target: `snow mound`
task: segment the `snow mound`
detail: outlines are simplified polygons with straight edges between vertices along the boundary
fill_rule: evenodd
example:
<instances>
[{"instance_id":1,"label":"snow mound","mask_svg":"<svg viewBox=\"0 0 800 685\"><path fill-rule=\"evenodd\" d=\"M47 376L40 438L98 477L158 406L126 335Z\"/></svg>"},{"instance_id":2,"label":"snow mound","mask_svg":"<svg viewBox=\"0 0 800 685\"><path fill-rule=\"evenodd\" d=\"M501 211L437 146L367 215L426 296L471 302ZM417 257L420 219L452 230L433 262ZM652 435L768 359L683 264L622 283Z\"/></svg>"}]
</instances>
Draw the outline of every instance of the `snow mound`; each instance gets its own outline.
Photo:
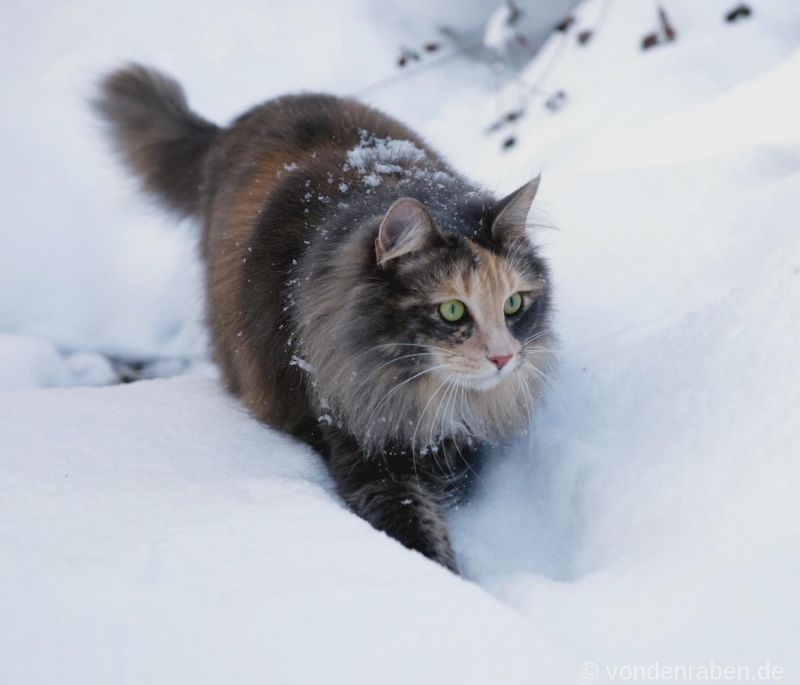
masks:
<instances>
[{"instance_id":1,"label":"snow mound","mask_svg":"<svg viewBox=\"0 0 800 685\"><path fill-rule=\"evenodd\" d=\"M82 682L212 683L301 682L374 682L375 674L390 671L380 682L443 683L454 671L464 683L527 683L533 670L551 679L576 667L548 637L476 587L374 530L335 501L321 460L308 449L254 422L214 381L197 376L101 389L0 394L0 440L4 447L2 490L0 597L5 619L0 623L0 676L7 683Z\"/></svg>"},{"instance_id":2,"label":"snow mound","mask_svg":"<svg viewBox=\"0 0 800 685\"><path fill-rule=\"evenodd\" d=\"M99 354L90 352L60 353L53 344L38 338L0 334L0 390L10 390L26 388L71 386L76 385L105 385L117 381L117 376L108 360Z\"/></svg>"}]
</instances>

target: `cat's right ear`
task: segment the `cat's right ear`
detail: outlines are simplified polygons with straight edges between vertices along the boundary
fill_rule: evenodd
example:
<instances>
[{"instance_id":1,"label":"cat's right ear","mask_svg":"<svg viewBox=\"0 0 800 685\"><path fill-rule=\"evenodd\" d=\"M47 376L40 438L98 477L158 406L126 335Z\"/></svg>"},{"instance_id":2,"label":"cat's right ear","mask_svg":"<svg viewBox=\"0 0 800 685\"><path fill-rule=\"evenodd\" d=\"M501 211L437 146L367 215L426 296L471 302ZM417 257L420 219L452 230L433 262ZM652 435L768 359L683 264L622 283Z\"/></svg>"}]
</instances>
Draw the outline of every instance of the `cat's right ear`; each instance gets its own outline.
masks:
<instances>
[{"instance_id":1,"label":"cat's right ear","mask_svg":"<svg viewBox=\"0 0 800 685\"><path fill-rule=\"evenodd\" d=\"M525 239L526 235L527 218L539 187L541 177L538 176L499 202L499 212L492 225L492 236L498 239Z\"/></svg>"},{"instance_id":2,"label":"cat's right ear","mask_svg":"<svg viewBox=\"0 0 800 685\"><path fill-rule=\"evenodd\" d=\"M424 205L417 200L409 197L405 197L397 200L393 203L382 220L375 243L375 248L377 264L385 268L391 260L406 254L420 250L431 244L437 234L437 230L431 217Z\"/></svg>"}]
</instances>

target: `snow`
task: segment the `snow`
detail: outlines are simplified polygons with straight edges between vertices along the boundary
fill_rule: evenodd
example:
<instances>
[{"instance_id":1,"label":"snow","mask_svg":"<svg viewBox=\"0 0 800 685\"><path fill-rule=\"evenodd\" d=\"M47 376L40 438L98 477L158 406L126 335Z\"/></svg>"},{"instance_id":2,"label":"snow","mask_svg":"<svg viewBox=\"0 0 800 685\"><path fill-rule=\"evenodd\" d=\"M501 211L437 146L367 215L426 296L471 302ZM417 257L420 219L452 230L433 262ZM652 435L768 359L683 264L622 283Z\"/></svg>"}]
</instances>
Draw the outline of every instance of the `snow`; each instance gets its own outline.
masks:
<instances>
[{"instance_id":1,"label":"snow","mask_svg":"<svg viewBox=\"0 0 800 685\"><path fill-rule=\"evenodd\" d=\"M62 354L52 343L45 340L30 337L0 334L0 390L10 390L26 388L71 386L76 385L105 385L117 381L117 376L108 360L101 355L93 352L78 352Z\"/></svg>"},{"instance_id":2,"label":"snow","mask_svg":"<svg viewBox=\"0 0 800 685\"><path fill-rule=\"evenodd\" d=\"M660 667L777 667L785 683L799 680L800 510L800 431L800 241L796 211L800 188L800 6L789 0L753 1L753 18L727 24L728 2L664 2L679 38L642 53L639 39L657 26L651 2L583 3L564 44L558 33L520 77L543 87L568 94L558 113L533 98L512 128L518 145L501 154L499 136L481 134L503 112L524 103L518 82L496 95L455 67L372 95L369 99L420 131L454 166L505 194L543 169L538 207L560 230L536 232L554 270L561 359L530 439L495 457L473 499L451 515L454 542L466 579L459 579L376 531L342 507L316 454L250 419L201 363L179 378L96 388L114 380L109 355L202 359L201 290L189 226L167 231L168 221L123 196L79 101L93 75L129 55L176 71L200 110L222 119L266 96L313 85L349 92L382 75L375 65L393 63L392 31L365 4L349 3L335 13L313 4L310 16L335 23L305 35L280 8L266 18L254 2L212 32L195 16L178 39L147 22L149 2L137 3L123 25L92 0L81 0L45 25L37 10L2 8L23 30L7 31L6 51L32 56L2 85L30 116L0 119L9 165L3 173L5 250L0 251L0 559L0 681L5 682L354 682L577 683L587 661L599 668L597 682L615 681L635 665L659 667L638 682L675 682ZM284 56L292 39L309 49L295 65L260 76L270 57ZM343 48L337 28L372 25ZM593 40L578 46L574 32L592 26ZM363 172L377 174L387 159L369 158ZM84 37L101 26L105 42L95 47ZM201 14L227 17L220 2ZM32 33L54 39L27 48Z\"/></svg>"},{"instance_id":3,"label":"snow","mask_svg":"<svg viewBox=\"0 0 800 685\"><path fill-rule=\"evenodd\" d=\"M331 674L344 681L369 682L390 663L392 672L381 682L443 682L454 663L469 672L468 682L525 682L531 670L553 675L570 668L570 661L552 639L479 589L405 549L347 511L335 498L322 464L309 450L251 420L213 379L189 376L169 381L148 381L100 390L34 391L0 395L5 460L14 466L0 471L4 514L0 522L3 556L0 574L4 620L0 625L0 672L5 683L56 682L330 682ZM45 421L48 429L31 431L32 426Z\"/></svg>"},{"instance_id":4,"label":"snow","mask_svg":"<svg viewBox=\"0 0 800 685\"><path fill-rule=\"evenodd\" d=\"M412 142L408 140L398 140L387 138L379 138L362 131L360 144L347 152L347 165L363 172L371 169L378 173L388 174L402 170L401 164L416 164L424 162L427 157L424 151L420 149Z\"/></svg>"}]
</instances>

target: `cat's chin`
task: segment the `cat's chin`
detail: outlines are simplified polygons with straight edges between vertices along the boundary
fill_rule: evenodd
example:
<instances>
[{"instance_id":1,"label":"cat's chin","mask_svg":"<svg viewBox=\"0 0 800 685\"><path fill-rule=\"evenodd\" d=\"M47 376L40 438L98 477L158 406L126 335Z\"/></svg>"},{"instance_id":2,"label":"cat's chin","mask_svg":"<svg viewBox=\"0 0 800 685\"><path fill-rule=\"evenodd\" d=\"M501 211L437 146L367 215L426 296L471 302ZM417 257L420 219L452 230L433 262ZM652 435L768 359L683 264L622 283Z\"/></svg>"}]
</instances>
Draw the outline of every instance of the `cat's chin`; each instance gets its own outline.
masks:
<instances>
[{"instance_id":1,"label":"cat's chin","mask_svg":"<svg viewBox=\"0 0 800 685\"><path fill-rule=\"evenodd\" d=\"M480 392L486 392L495 388L515 373L515 368L506 372L501 372L486 376L470 377L465 380L464 384L471 389Z\"/></svg>"}]
</instances>

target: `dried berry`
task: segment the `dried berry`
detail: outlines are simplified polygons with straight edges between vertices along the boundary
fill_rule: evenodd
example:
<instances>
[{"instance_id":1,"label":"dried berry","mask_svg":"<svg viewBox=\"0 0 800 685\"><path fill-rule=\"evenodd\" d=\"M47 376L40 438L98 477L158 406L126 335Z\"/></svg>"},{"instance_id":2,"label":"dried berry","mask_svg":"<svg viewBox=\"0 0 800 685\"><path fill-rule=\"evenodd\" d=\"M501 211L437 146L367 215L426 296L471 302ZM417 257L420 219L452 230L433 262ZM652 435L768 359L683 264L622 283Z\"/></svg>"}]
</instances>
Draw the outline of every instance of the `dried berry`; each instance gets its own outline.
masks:
<instances>
[{"instance_id":1,"label":"dried berry","mask_svg":"<svg viewBox=\"0 0 800 685\"><path fill-rule=\"evenodd\" d=\"M554 30L558 32L566 33L569 29L575 22L575 18L571 15L569 15L563 19L555 25Z\"/></svg>"},{"instance_id":2,"label":"dried berry","mask_svg":"<svg viewBox=\"0 0 800 685\"><path fill-rule=\"evenodd\" d=\"M729 11L725 16L725 20L730 23L737 21L744 18L749 18L752 14L751 7L743 3L738 5Z\"/></svg>"},{"instance_id":3,"label":"dried berry","mask_svg":"<svg viewBox=\"0 0 800 685\"><path fill-rule=\"evenodd\" d=\"M651 33L646 35L642 39L641 46L642 50L646 50L658 45L659 41L659 36L655 33Z\"/></svg>"}]
</instances>

